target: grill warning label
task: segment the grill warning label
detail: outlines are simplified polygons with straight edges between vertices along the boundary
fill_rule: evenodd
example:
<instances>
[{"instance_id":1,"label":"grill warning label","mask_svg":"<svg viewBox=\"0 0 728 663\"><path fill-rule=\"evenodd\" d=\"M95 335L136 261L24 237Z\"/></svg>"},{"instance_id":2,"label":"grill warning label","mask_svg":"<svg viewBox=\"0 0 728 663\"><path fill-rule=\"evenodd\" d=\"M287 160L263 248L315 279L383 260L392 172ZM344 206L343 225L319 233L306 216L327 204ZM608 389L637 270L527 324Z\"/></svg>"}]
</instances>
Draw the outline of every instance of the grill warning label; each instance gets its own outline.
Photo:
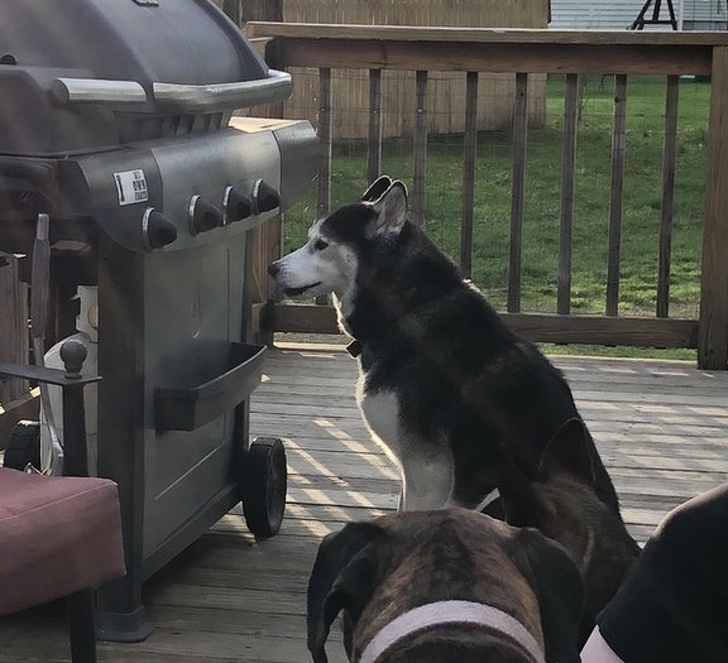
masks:
<instances>
[{"instance_id":1,"label":"grill warning label","mask_svg":"<svg viewBox=\"0 0 728 663\"><path fill-rule=\"evenodd\" d=\"M122 206L140 202L144 202L148 200L148 190L147 183L143 169L136 169L134 170L113 173L117 190L119 206Z\"/></svg>"}]
</instances>

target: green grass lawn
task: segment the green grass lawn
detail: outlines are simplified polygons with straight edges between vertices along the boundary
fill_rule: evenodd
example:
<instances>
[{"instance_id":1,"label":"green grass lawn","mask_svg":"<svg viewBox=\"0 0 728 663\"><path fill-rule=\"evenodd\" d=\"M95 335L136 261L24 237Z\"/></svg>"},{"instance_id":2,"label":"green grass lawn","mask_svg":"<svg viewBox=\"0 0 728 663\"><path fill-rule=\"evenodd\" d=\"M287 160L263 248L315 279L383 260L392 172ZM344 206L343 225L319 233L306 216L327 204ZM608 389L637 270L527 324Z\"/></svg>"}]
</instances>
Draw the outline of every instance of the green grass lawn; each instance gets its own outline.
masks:
<instances>
[{"instance_id":1,"label":"green grass lawn","mask_svg":"<svg viewBox=\"0 0 728 663\"><path fill-rule=\"evenodd\" d=\"M665 88L663 78L633 77L629 80L627 104L627 148L621 248L620 315L654 315L655 308L662 165L664 100ZM613 107L613 80L596 76L587 79L583 92L577 142L577 166L574 213L572 273L572 311L576 313L604 313L610 190L611 131ZM555 312L560 194L563 99L563 77L551 77L547 84L546 125L528 130L525 214L523 236L522 311ZM697 316L704 195L704 181L709 84L682 79L680 85L674 222L673 231L670 315L676 317ZM505 308L508 263L511 193L511 132L507 129L479 132L477 150L473 280L497 308ZM429 136L427 160L426 231L448 255L459 259L462 168L462 135ZM352 202L366 187L366 145L348 142L335 145L332 169L332 207ZM307 197L286 214L283 248L290 250L301 243L316 211L314 186ZM383 172L412 185L412 139L388 140L383 147Z\"/></svg>"}]
</instances>

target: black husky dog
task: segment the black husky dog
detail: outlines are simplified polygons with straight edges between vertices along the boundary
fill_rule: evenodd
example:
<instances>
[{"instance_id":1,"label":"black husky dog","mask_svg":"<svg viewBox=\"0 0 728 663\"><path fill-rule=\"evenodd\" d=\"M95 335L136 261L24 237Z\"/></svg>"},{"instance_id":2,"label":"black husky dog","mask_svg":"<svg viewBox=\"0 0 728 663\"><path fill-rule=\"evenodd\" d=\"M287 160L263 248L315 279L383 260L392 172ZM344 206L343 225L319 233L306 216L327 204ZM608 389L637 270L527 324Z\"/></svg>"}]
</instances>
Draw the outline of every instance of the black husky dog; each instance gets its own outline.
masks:
<instances>
[{"instance_id":1,"label":"black husky dog","mask_svg":"<svg viewBox=\"0 0 728 663\"><path fill-rule=\"evenodd\" d=\"M408 510L459 506L481 510L497 495L497 462L501 440L508 439L510 456L529 474L535 474L545 444L565 421L579 416L569 386L559 371L530 343L512 333L481 293L459 275L457 267L407 218L407 193L403 183L382 176L368 188L360 202L341 208L311 227L307 244L270 265L269 272L285 297L308 297L334 293L341 329L355 339L349 350L359 359L360 379L357 391L358 404L375 439L381 442L401 468L403 481L400 507ZM594 490L599 497L619 518L618 497L590 436L587 443L595 473Z\"/></svg>"}]
</instances>

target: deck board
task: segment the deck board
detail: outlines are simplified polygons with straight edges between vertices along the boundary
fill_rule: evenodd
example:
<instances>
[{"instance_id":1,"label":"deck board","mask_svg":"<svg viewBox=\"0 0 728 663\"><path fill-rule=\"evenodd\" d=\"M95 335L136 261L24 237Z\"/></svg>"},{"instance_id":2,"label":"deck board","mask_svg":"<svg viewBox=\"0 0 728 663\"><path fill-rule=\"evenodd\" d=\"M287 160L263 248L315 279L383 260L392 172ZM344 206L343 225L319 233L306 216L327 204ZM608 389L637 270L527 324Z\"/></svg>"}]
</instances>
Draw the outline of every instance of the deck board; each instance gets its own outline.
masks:
<instances>
[{"instance_id":1,"label":"deck board","mask_svg":"<svg viewBox=\"0 0 728 663\"><path fill-rule=\"evenodd\" d=\"M144 586L144 601L156 628L144 644L99 643L100 663L234 662L297 663L309 660L305 644L305 588L320 537L348 523L395 509L399 490L396 470L384 453L370 440L355 403L356 363L340 348L288 347L267 353L264 381L251 399L251 434L282 437L286 445L289 468L287 512L281 533L269 540L257 543L248 532L239 505ZM728 373L699 371L691 363L675 362L561 357L553 359L571 384L575 399L613 478L630 532L642 542L669 509L695 494L728 480ZM69 661L61 603L0 619L0 660L4 663ZM334 632L328 648L331 663L345 663L339 633Z\"/></svg>"}]
</instances>

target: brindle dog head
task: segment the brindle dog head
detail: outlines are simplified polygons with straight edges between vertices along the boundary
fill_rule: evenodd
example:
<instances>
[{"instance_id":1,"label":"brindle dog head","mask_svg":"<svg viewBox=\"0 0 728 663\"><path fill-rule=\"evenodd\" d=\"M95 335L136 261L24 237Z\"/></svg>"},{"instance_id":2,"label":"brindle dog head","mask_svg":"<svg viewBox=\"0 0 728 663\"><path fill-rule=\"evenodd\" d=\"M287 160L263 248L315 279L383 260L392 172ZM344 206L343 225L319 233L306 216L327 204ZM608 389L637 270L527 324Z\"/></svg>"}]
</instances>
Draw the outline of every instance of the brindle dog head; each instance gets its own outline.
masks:
<instances>
[{"instance_id":1,"label":"brindle dog head","mask_svg":"<svg viewBox=\"0 0 728 663\"><path fill-rule=\"evenodd\" d=\"M582 606L581 576L564 548L532 529L520 529L476 512L457 508L434 511L410 511L384 516L368 522L347 524L341 531L326 536L319 548L308 586L308 645L315 663L327 663L325 645L332 622L343 611L344 642L350 662L356 663L370 640L390 621L417 606L444 600L466 600L493 606L519 620L545 652L547 661L578 662L577 629ZM427 663L434 661L522 663L525 655L506 638L490 631L448 625L414 636L385 655L386 663Z\"/></svg>"},{"instance_id":2,"label":"brindle dog head","mask_svg":"<svg viewBox=\"0 0 728 663\"><path fill-rule=\"evenodd\" d=\"M499 487L507 522L519 527L535 527L548 537L562 544L570 554L581 572L584 585L585 606L579 633L580 647L593 629L597 613L609 602L639 554L640 549L621 521L597 497L593 489L594 480L592 463L587 448L587 431L581 419L571 419L560 428L545 447L535 479L531 480L512 463L506 462L499 472Z\"/></svg>"}]
</instances>

